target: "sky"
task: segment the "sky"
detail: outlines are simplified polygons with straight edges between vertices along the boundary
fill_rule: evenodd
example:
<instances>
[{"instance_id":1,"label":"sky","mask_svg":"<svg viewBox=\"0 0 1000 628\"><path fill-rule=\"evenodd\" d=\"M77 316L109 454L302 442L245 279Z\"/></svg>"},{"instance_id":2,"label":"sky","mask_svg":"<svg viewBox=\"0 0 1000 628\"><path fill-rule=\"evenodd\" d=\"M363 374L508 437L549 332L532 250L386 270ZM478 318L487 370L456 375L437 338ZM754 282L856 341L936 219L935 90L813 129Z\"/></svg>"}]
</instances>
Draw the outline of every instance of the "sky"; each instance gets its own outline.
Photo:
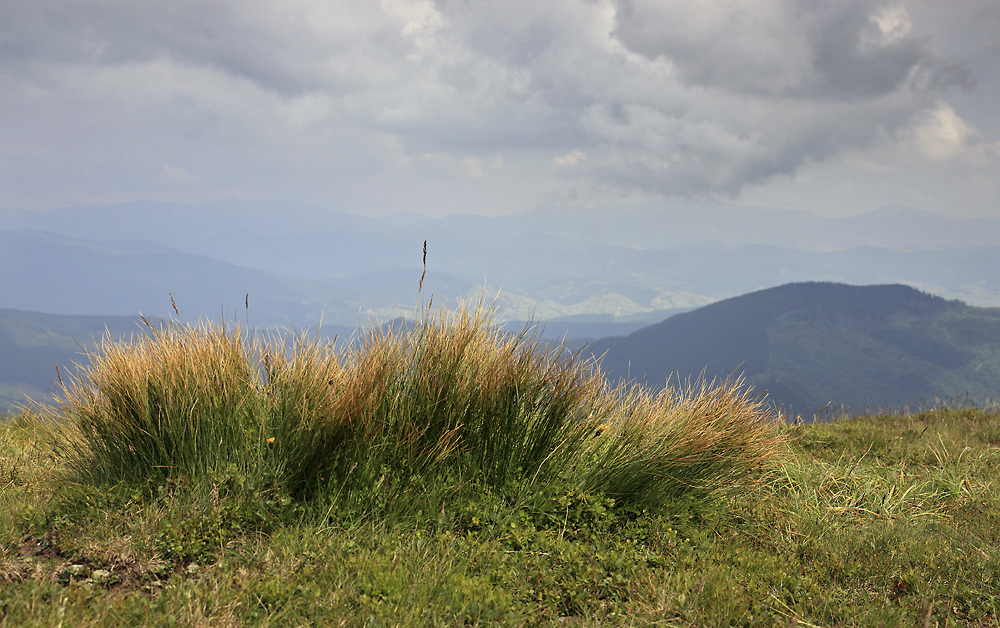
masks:
<instances>
[{"instance_id":1,"label":"sky","mask_svg":"<svg viewBox=\"0 0 1000 628\"><path fill-rule=\"evenodd\" d=\"M807 210L833 216L860 214L891 202L954 217L1000 217L1000 0L197 0L0 0L0 207L42 210L72 205L154 200L200 203L232 198L303 202L361 214L512 214L547 205L594 206L649 200L726 202Z\"/></svg>"}]
</instances>

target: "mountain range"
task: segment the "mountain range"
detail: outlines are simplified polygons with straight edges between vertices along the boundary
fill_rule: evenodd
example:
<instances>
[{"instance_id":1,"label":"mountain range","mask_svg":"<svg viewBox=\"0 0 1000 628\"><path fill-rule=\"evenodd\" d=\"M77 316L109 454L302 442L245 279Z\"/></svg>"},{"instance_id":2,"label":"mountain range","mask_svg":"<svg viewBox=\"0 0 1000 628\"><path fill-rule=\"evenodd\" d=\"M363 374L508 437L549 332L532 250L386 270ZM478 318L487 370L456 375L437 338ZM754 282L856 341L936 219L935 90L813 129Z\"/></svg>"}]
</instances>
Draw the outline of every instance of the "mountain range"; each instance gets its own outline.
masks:
<instances>
[{"instance_id":1,"label":"mountain range","mask_svg":"<svg viewBox=\"0 0 1000 628\"><path fill-rule=\"evenodd\" d=\"M848 218L829 218L806 212L730 205L645 203L597 208L549 207L512 216L366 217L296 204L230 201L201 206L152 202L74 207L46 212L0 210L0 307L64 314L172 315L171 294L184 318L231 316L244 309L252 324L262 327L356 326L412 314L420 300L452 305L459 299L496 301L498 320L545 320L548 330L597 337L625 334L678 313L741 294L790 282L825 281L859 284L899 283L978 306L1000 306L1000 278L992 269L1000 268L1000 220L957 220L894 205ZM428 249L423 295L417 289L423 270L422 244L427 241Z\"/></svg>"}]
</instances>

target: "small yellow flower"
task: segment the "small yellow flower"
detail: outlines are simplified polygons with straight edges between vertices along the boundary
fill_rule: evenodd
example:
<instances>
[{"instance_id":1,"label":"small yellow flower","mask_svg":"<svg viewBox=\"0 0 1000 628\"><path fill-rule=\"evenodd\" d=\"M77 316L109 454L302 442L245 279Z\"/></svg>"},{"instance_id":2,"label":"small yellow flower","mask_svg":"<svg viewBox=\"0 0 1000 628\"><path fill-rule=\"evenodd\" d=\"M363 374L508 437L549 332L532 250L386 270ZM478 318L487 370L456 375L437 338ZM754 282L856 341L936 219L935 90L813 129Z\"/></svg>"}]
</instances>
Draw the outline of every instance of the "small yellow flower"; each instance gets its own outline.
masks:
<instances>
[{"instance_id":1,"label":"small yellow flower","mask_svg":"<svg viewBox=\"0 0 1000 628\"><path fill-rule=\"evenodd\" d=\"M274 445L275 437L271 437L266 440L268 446Z\"/></svg>"}]
</instances>

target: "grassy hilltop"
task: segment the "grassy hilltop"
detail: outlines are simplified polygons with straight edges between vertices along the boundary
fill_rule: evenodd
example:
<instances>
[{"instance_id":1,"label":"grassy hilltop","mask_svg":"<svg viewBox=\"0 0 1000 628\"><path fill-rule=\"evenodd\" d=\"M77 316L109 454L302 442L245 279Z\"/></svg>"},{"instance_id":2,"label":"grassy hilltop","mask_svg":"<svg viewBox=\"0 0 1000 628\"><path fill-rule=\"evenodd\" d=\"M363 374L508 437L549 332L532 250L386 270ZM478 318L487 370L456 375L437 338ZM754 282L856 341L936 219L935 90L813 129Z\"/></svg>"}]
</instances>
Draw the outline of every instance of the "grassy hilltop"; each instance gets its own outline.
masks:
<instances>
[{"instance_id":1,"label":"grassy hilltop","mask_svg":"<svg viewBox=\"0 0 1000 628\"><path fill-rule=\"evenodd\" d=\"M80 377L63 389L60 406L25 412L0 426L0 626L107 626L502 625L989 626L1000 622L1000 416L973 409L851 419L834 424L786 427L763 401L733 383L651 392L610 386L593 364L524 336L503 335L491 329L487 312L431 316L409 331L376 330L346 353L304 338L258 339L237 328L172 325L126 344L106 342Z\"/></svg>"}]
</instances>

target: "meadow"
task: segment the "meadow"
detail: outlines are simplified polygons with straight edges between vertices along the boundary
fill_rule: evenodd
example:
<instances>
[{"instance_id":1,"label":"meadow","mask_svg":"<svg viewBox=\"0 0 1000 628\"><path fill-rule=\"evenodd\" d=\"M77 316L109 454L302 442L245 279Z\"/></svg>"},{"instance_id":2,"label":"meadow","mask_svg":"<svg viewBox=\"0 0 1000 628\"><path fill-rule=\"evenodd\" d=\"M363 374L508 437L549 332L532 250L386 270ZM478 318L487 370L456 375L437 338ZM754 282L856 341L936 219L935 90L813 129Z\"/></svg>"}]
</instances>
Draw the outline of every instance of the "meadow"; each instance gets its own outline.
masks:
<instances>
[{"instance_id":1,"label":"meadow","mask_svg":"<svg viewBox=\"0 0 1000 628\"><path fill-rule=\"evenodd\" d=\"M0 425L0 626L475 626L997 626L1000 622L1000 415L970 407L841 419L832 423L793 426L741 381L679 383L654 396L640 387L610 386L594 363L540 340L530 327L519 334L500 333L482 307L424 315L414 327L373 330L343 351L305 335L261 336L234 325L172 323L128 342L105 341L81 375L64 383L58 404L26 408Z\"/></svg>"}]
</instances>

